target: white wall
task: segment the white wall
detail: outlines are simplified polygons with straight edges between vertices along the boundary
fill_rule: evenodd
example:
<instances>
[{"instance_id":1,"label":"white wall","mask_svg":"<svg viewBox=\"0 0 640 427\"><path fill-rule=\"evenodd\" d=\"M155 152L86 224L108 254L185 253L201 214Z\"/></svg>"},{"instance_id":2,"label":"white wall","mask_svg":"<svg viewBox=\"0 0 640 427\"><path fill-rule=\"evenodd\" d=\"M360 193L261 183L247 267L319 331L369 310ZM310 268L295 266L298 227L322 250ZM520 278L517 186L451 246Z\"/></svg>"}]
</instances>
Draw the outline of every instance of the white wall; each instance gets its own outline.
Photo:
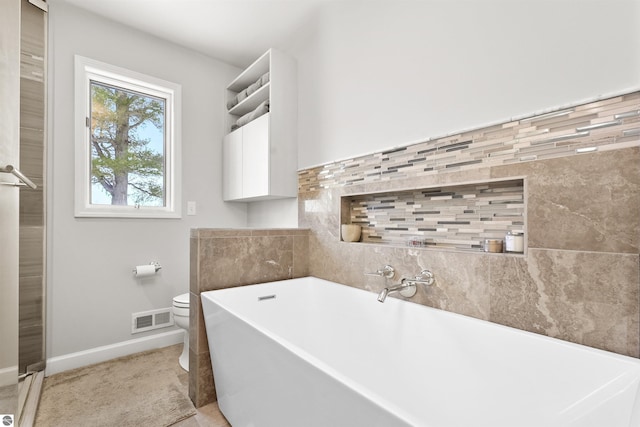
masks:
<instances>
[{"instance_id":1,"label":"white wall","mask_svg":"<svg viewBox=\"0 0 640 427\"><path fill-rule=\"evenodd\" d=\"M189 291L189 231L191 227L237 227L246 225L247 217L245 204L224 204L221 195L221 141L223 134L224 87L240 70L220 62L103 19L59 1L52 1L50 7L50 118L53 127L49 149L49 178L52 186L48 206L49 249L48 253L47 356L51 358L141 337L146 334L131 335L131 313L171 306L173 296ZM73 212L74 177L73 54L80 55L165 79L182 85L182 151L183 169L182 199L184 216L187 201L197 201L197 215L175 220L75 219ZM134 265L146 263L155 259L162 264L161 274L141 282L133 278L131 271ZM167 331L162 329L146 335Z\"/></svg>"},{"instance_id":2,"label":"white wall","mask_svg":"<svg viewBox=\"0 0 640 427\"><path fill-rule=\"evenodd\" d=\"M281 199L247 203L247 226L253 228L296 228L298 225L298 207L297 198L289 198L285 199Z\"/></svg>"},{"instance_id":3,"label":"white wall","mask_svg":"<svg viewBox=\"0 0 640 427\"><path fill-rule=\"evenodd\" d=\"M513 0L459 1L428 0L416 1L369 1L329 2L318 20L316 32L289 51L298 59L299 85L299 169L315 165L501 121L509 118L640 87L640 4L638 0Z\"/></svg>"}]
</instances>

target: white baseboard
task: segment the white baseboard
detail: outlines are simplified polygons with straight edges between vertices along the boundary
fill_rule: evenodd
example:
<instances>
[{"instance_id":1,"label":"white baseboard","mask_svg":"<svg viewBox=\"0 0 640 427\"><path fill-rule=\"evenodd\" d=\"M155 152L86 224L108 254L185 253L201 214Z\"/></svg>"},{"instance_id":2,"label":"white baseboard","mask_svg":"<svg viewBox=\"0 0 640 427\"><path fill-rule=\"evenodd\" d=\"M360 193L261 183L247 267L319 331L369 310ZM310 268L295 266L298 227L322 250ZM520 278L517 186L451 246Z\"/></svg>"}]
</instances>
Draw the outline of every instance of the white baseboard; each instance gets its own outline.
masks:
<instances>
[{"instance_id":1,"label":"white baseboard","mask_svg":"<svg viewBox=\"0 0 640 427\"><path fill-rule=\"evenodd\" d=\"M136 353L182 343L184 338L184 329L178 329L167 332L130 340L110 345L98 347L91 349L56 357L49 358L46 363L45 376L48 376L68 370L86 366L93 364Z\"/></svg>"},{"instance_id":2,"label":"white baseboard","mask_svg":"<svg viewBox=\"0 0 640 427\"><path fill-rule=\"evenodd\" d=\"M13 385L17 386L18 382L18 366L16 365L14 366L0 369L0 387L3 387Z\"/></svg>"}]
</instances>

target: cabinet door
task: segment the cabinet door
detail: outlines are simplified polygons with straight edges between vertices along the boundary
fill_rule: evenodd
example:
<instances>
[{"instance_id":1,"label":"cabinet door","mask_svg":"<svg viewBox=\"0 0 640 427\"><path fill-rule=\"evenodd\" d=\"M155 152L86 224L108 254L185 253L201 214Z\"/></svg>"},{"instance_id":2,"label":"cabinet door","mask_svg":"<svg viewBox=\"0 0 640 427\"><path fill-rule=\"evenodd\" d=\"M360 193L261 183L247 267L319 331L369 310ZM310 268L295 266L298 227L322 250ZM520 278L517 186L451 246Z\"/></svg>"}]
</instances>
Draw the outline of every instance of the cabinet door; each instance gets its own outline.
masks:
<instances>
[{"instance_id":1,"label":"cabinet door","mask_svg":"<svg viewBox=\"0 0 640 427\"><path fill-rule=\"evenodd\" d=\"M265 196L269 194L269 164L270 160L269 155L269 113L262 116L243 126L243 151L242 155L243 173L242 188L243 198L252 198L261 196Z\"/></svg>"},{"instance_id":2,"label":"cabinet door","mask_svg":"<svg viewBox=\"0 0 640 427\"><path fill-rule=\"evenodd\" d=\"M240 199L244 196L242 194L243 178L243 165L242 157L243 145L243 129L241 128L225 136L223 140L223 200L227 201Z\"/></svg>"}]
</instances>

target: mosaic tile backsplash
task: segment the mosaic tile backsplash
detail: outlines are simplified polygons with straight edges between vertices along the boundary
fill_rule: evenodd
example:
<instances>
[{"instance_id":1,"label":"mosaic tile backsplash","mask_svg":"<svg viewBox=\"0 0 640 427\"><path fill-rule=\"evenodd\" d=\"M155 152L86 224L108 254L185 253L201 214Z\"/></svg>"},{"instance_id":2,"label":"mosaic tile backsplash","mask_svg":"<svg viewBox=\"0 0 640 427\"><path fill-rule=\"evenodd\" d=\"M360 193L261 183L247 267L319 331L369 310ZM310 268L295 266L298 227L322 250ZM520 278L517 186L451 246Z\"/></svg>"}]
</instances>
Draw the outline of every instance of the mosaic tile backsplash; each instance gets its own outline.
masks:
<instances>
[{"instance_id":1,"label":"mosaic tile backsplash","mask_svg":"<svg viewBox=\"0 0 640 427\"><path fill-rule=\"evenodd\" d=\"M299 195L325 189L342 188L346 190L361 185L419 179L444 173L551 159L638 146L640 131L640 91L534 116L516 119L509 122L447 136L299 171ZM363 225L362 242L405 246L408 241L418 239L426 246L450 247L459 250L481 250L484 238L501 239L510 230L525 231L526 226L523 216L525 200L521 189L515 192L511 189L488 188L478 187L474 188L423 189L412 193L395 191L354 198L346 208L343 203L342 221ZM488 200L488 205L480 208ZM443 194L430 194L435 191Z\"/></svg>"},{"instance_id":2,"label":"mosaic tile backsplash","mask_svg":"<svg viewBox=\"0 0 640 427\"><path fill-rule=\"evenodd\" d=\"M524 231L524 181L520 179L485 183L440 187L425 189L343 197L342 209L348 209L350 223L362 225L362 242L383 243L399 246L403 245L434 247L447 247L462 250L482 250L484 239L503 239L507 231Z\"/></svg>"},{"instance_id":3,"label":"mosaic tile backsplash","mask_svg":"<svg viewBox=\"0 0 640 427\"><path fill-rule=\"evenodd\" d=\"M455 134L342 161L337 161L317 167L299 171L299 195L316 190L402 179L481 167L502 165L576 155L584 153L637 146L640 133L640 91L597 101L540 115L517 119L501 124Z\"/></svg>"}]
</instances>

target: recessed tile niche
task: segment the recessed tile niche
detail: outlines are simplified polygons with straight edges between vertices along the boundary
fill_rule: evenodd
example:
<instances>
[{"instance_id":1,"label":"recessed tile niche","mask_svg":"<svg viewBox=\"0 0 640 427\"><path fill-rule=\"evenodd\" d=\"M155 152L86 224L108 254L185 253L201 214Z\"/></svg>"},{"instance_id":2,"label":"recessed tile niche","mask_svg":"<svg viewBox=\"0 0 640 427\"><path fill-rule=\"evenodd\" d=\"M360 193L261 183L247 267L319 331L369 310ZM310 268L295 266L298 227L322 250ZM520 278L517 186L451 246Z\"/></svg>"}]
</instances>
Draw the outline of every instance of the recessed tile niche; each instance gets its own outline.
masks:
<instances>
[{"instance_id":1,"label":"recessed tile niche","mask_svg":"<svg viewBox=\"0 0 640 427\"><path fill-rule=\"evenodd\" d=\"M362 226L361 243L374 243L395 246L407 246L431 248L446 248L464 251L483 251L484 239L503 239L508 231L525 231L525 202L524 179L505 180L366 194L349 195L341 197L341 224L357 224Z\"/></svg>"}]
</instances>

